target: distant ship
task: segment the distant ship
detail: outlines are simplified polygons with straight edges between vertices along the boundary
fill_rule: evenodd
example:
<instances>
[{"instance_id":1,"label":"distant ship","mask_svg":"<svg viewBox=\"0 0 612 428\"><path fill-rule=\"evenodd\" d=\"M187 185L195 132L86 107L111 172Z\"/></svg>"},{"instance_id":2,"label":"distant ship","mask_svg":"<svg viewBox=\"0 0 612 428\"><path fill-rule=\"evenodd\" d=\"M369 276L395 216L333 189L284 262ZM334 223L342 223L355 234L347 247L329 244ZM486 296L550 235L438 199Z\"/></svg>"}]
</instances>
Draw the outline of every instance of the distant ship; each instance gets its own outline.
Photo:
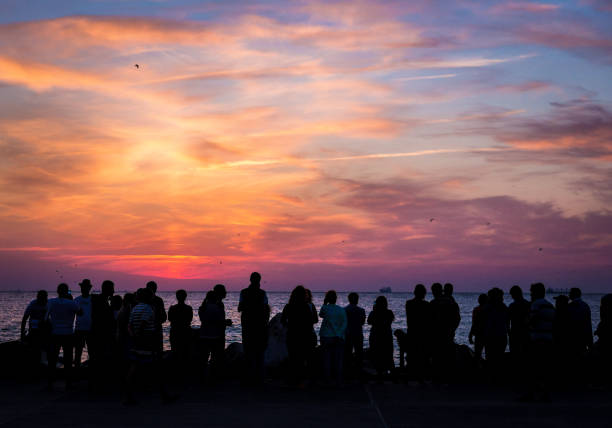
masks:
<instances>
[{"instance_id":1,"label":"distant ship","mask_svg":"<svg viewBox=\"0 0 612 428\"><path fill-rule=\"evenodd\" d=\"M388 287L383 287L379 289L379 292L384 293L392 293L392 291L391 287L386 286Z\"/></svg>"}]
</instances>

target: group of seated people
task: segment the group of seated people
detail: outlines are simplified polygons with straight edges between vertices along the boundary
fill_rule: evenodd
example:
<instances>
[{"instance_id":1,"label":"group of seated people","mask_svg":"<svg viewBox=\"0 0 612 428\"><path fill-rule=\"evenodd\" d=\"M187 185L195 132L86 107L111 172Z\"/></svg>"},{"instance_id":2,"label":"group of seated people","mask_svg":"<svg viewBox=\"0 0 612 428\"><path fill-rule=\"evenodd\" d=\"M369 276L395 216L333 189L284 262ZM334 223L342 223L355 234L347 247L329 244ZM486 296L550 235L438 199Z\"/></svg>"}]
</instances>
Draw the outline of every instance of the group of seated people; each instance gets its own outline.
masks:
<instances>
[{"instance_id":1,"label":"group of seated people","mask_svg":"<svg viewBox=\"0 0 612 428\"><path fill-rule=\"evenodd\" d=\"M103 281L100 294L91 294L92 284L87 278L80 283L81 295L73 299L66 283L57 286L58 297L50 299L42 289L27 307L21 325L22 338L40 352L47 351L49 388L53 387L59 350L63 349L63 362L67 388L71 387L72 369L80 367L84 346L88 350L90 386L103 382L110 364L124 368L126 403L134 403L133 393L137 370L143 367L159 369L163 352L163 324L169 320L171 353L177 367L188 367L197 352L203 381L215 380L224 371L226 327L233 325L226 317L223 301L227 294L224 285L218 284L209 291L197 311L201 324L198 330L192 328L193 310L186 302L186 290L176 291L177 303L166 312L163 300L156 295L157 284L151 280L145 287L121 297L115 294L113 281ZM473 311L469 342L474 345L475 360L481 362L484 349L487 367L493 378L503 371L508 342L512 359L517 365L530 371L526 398L546 395L544 372L554 353L569 364L580 364L593 346L590 309L581 299L580 289L573 288L568 296L556 296L556 306L546 300L544 284L538 283L530 285L531 302L525 299L519 286L513 286L510 292L513 302L507 307L503 301L503 291L496 287L478 297L478 305ZM321 377L325 384L340 385L347 378L359 378L364 366L364 324L370 324L369 347L366 358L381 380L394 373L393 314L385 296L378 296L369 315L359 304L359 295L353 292L348 295L349 304L345 307L338 305L336 291L327 291L322 307L317 312L309 290L300 285L295 287L279 318L286 331L286 346L288 354L287 382L298 387ZM452 283L431 285L432 300L425 300L427 290L421 283L414 287L414 297L406 302L406 330L395 330L400 350L400 367L421 384L428 378L447 384L452 378L456 349L455 334L461 319L459 307L453 296ZM261 384L264 379L264 354L267 346L270 309L266 292L260 288L261 275L254 271L250 277L250 285L240 292L238 310L241 315L243 362L243 381L248 384ZM596 331L599 352L610 357L612 294L602 297L599 326ZM166 391L163 376L158 376L163 399L173 399ZM319 338L314 329L320 318Z\"/></svg>"}]
</instances>

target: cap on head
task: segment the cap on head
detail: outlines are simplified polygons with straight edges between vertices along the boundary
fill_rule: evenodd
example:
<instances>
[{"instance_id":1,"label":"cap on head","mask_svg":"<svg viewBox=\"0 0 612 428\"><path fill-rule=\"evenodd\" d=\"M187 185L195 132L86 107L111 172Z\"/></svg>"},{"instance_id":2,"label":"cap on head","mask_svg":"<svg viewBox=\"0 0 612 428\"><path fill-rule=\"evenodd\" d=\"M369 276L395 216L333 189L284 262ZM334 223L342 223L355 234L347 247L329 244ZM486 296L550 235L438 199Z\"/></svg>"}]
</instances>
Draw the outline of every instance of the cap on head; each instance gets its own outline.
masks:
<instances>
[{"instance_id":1,"label":"cap on head","mask_svg":"<svg viewBox=\"0 0 612 428\"><path fill-rule=\"evenodd\" d=\"M87 290L87 291L91 290L92 286L91 281L88 279L83 279L79 284L82 290Z\"/></svg>"}]
</instances>

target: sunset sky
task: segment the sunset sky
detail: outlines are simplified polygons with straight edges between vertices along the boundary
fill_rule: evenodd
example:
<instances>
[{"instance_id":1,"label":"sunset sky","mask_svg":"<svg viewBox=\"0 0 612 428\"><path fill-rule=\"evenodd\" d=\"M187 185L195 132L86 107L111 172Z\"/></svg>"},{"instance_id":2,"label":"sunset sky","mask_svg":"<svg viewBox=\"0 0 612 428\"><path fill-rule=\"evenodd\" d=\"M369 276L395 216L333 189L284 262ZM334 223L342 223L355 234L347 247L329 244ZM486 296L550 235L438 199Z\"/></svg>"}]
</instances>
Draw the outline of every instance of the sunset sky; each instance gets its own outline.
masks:
<instances>
[{"instance_id":1,"label":"sunset sky","mask_svg":"<svg viewBox=\"0 0 612 428\"><path fill-rule=\"evenodd\" d=\"M612 3L608 0L532 1L423 1L219 2L150 0L30 1L0 0L0 289L53 289L58 282L91 278L97 289L102 279L114 279L119 289L132 289L155 277L162 288L204 289L220 281L235 291L247 284L250 271L261 271L268 290L286 290L301 282L314 290L375 290L384 285L407 291L416 283L453 282L460 291L541 281L552 287L580 286L587 291L612 291Z\"/></svg>"}]
</instances>

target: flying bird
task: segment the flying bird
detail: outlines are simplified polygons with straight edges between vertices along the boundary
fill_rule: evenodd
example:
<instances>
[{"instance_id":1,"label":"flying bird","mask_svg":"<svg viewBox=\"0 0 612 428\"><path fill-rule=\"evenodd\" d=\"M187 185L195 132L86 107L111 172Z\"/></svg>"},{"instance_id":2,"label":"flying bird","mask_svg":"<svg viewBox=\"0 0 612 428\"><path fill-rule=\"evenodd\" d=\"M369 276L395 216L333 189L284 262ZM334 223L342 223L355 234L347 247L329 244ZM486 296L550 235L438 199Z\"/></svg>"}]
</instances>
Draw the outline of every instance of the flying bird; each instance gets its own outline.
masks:
<instances>
[{"instance_id":1,"label":"flying bird","mask_svg":"<svg viewBox=\"0 0 612 428\"><path fill-rule=\"evenodd\" d=\"M538 250L538 251L542 251L544 249L540 247Z\"/></svg>"},{"instance_id":2,"label":"flying bird","mask_svg":"<svg viewBox=\"0 0 612 428\"><path fill-rule=\"evenodd\" d=\"M429 221L432 222L436 219L434 218L430 218Z\"/></svg>"},{"instance_id":3,"label":"flying bird","mask_svg":"<svg viewBox=\"0 0 612 428\"><path fill-rule=\"evenodd\" d=\"M138 69L140 68L139 64L134 64L134 66L137 70Z\"/></svg>"},{"instance_id":4,"label":"flying bird","mask_svg":"<svg viewBox=\"0 0 612 428\"><path fill-rule=\"evenodd\" d=\"M486 222L487 227L488 226L492 224L490 222Z\"/></svg>"}]
</instances>

